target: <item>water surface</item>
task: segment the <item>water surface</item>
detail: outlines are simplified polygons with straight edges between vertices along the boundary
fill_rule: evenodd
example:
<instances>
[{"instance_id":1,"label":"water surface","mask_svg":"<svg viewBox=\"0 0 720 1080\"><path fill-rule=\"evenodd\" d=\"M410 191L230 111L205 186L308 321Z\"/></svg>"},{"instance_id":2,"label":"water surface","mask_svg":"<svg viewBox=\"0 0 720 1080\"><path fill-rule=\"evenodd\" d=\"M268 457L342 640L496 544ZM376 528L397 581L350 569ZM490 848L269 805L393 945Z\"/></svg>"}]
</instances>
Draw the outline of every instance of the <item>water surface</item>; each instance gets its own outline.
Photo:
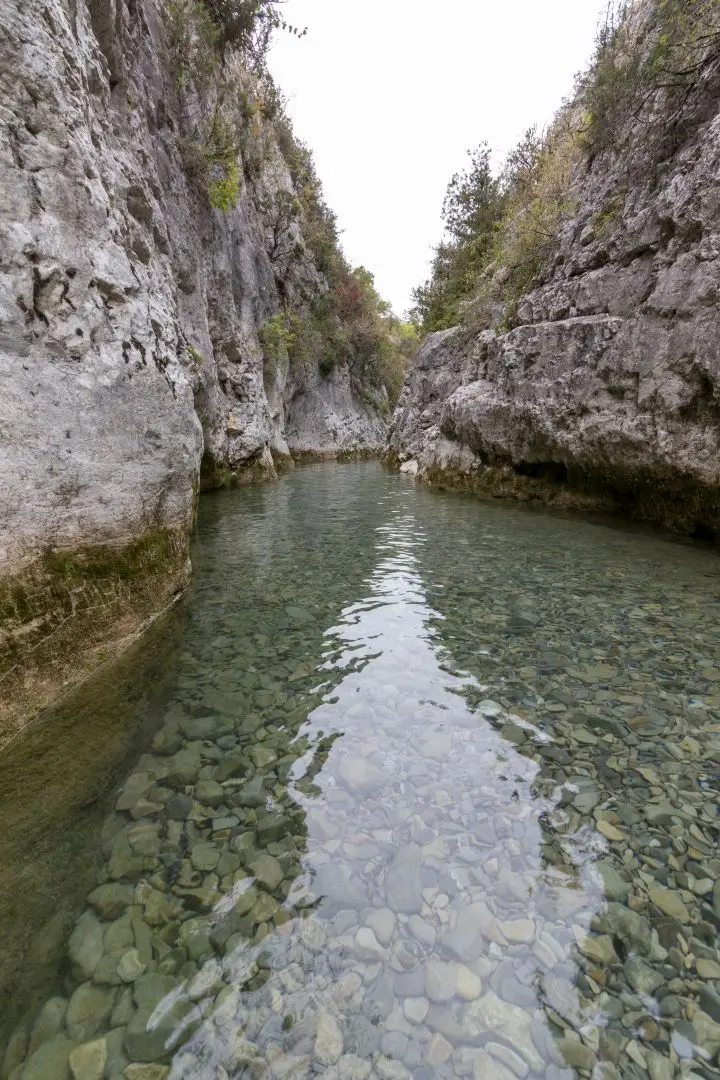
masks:
<instances>
[{"instance_id":1,"label":"water surface","mask_svg":"<svg viewBox=\"0 0 720 1080\"><path fill-rule=\"evenodd\" d=\"M109 814L90 816L72 849L93 878L76 899L67 935L43 958L47 922L26 890L5 930L32 940L16 990L3 1074L15 1080L128 1080L337 1077L345 1080L474 1077L478 1080L715 1077L720 1046L720 859L717 854L720 711L720 568L714 554L640 532L427 491L372 464L304 468L275 486L204 499L194 551L195 583L185 603L145 644L146 655L163 652L164 681L141 663L113 688L126 713L142 690L143 723L115 762ZM42 835L34 870L45 894L51 867L60 899L79 891L51 859L63 814L45 815L40 805L33 820ZM89 686L70 703L76 740L101 725L109 706ZM19 849L10 805L3 816L8 853ZM50 718L44 730L49 747L58 733ZM33 872L33 853L27 853L23 880ZM18 883L4 874L6 900Z\"/></svg>"}]
</instances>

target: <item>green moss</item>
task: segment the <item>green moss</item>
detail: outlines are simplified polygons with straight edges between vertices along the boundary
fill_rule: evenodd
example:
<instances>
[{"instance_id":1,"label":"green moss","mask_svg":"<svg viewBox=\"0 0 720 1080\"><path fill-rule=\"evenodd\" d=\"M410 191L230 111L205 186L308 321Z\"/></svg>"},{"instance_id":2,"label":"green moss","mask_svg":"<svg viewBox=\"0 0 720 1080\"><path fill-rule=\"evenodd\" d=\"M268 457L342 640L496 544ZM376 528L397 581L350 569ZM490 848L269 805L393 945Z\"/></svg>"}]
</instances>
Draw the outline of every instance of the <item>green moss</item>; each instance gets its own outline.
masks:
<instances>
[{"instance_id":1,"label":"green moss","mask_svg":"<svg viewBox=\"0 0 720 1080\"><path fill-rule=\"evenodd\" d=\"M172 534L162 529L147 533L120 550L110 545L102 545L78 552L59 549L49 550L42 557L42 567L45 573L62 590L79 582L91 582L111 577L125 582L134 580L140 575L160 570L172 556L174 545Z\"/></svg>"},{"instance_id":2,"label":"green moss","mask_svg":"<svg viewBox=\"0 0 720 1080\"><path fill-rule=\"evenodd\" d=\"M234 469L225 462L218 461L212 454L206 451L201 462L200 485L201 491L207 491L239 487L255 483L259 483L278 478L274 465L269 465L263 457L259 454L245 461Z\"/></svg>"},{"instance_id":3,"label":"green moss","mask_svg":"<svg viewBox=\"0 0 720 1080\"><path fill-rule=\"evenodd\" d=\"M666 528L681 535L716 543L720 540L720 488L701 484L670 470L566 469L562 466L547 463L524 471L509 464L481 466L468 472L431 466L422 473L421 480L441 489L465 491L484 497L509 499L526 502L536 502L549 507L607 515L618 515ZM400 467L397 454L385 454L384 462L390 468Z\"/></svg>"},{"instance_id":4,"label":"green moss","mask_svg":"<svg viewBox=\"0 0 720 1080\"><path fill-rule=\"evenodd\" d=\"M105 543L74 550L48 549L19 574L0 581L0 624L4 630L0 642L0 743L62 689L98 666L113 650L113 643L128 638L146 618L161 610L186 581L188 537L185 530L154 529L127 542Z\"/></svg>"}]
</instances>

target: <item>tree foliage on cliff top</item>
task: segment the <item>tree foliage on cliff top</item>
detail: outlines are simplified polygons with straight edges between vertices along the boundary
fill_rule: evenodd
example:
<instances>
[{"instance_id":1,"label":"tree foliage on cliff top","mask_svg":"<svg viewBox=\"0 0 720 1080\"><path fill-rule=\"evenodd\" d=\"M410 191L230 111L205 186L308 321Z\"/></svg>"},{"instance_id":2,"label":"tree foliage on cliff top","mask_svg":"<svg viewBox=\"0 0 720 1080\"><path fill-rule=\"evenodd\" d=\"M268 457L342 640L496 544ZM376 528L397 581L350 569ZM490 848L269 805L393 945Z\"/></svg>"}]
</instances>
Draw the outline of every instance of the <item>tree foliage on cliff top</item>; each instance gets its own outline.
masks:
<instances>
[{"instance_id":1,"label":"tree foliage on cliff top","mask_svg":"<svg viewBox=\"0 0 720 1080\"><path fill-rule=\"evenodd\" d=\"M574 176L604 152L621 157L626 171L649 179L657 163L670 156L703 118L702 100L720 79L720 0L611 0L598 32L595 55L587 71L578 77L573 98L564 104L545 133L529 130L496 176L491 170L489 149L485 143L472 153L470 168L452 177L442 209L446 235L436 249L429 280L414 291L414 312L426 333L465 322L478 327L510 325L519 299L543 281L550 269L563 219L575 208L572 190Z\"/></svg>"}]
</instances>

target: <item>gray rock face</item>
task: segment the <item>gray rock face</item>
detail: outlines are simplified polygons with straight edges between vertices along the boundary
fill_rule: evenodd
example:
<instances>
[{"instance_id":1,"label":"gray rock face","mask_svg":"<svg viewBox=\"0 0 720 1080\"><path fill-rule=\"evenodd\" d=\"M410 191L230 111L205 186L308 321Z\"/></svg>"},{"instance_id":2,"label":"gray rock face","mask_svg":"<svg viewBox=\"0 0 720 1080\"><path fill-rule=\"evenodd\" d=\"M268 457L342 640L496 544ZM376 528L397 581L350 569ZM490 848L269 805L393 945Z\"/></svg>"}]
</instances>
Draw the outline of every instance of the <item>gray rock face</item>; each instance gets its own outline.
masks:
<instances>
[{"instance_id":1,"label":"gray rock face","mask_svg":"<svg viewBox=\"0 0 720 1080\"><path fill-rule=\"evenodd\" d=\"M698 108L698 123L672 157L639 177L629 173L627 160L603 154L576 180L572 194L577 209L563 227L547 282L521 299L515 312L506 309L495 328L477 334L460 328L430 335L408 375L391 426L389 448L396 461L417 460L421 479L449 481L495 494L549 497L556 484L583 494L587 505L620 506L640 517L662 521L686 532L720 527L720 372L718 294L720 286L720 214L716 179L720 162L720 114L710 89ZM634 134L636 149L642 151L643 127Z\"/></svg>"},{"instance_id":2,"label":"gray rock face","mask_svg":"<svg viewBox=\"0 0 720 1080\"><path fill-rule=\"evenodd\" d=\"M76 652L84 643L77 612L94 606L94 644L103 636L99 611L111 626L138 607L134 584L146 569L148 584L142 615L155 611L188 579L187 541L203 455L217 466L257 477L275 476L274 459L295 450L329 453L379 450L386 425L361 400L342 361L327 380L312 362L298 372L281 371L266 388L258 329L287 301L301 304L328 287L310 259L278 269L269 252L267 208L278 192L292 191L290 173L269 126L262 134L266 152L230 213L216 211L186 177L181 154L182 127L165 24L165 6L151 0L130 6L124 1L33 0L21 5L2 0L0 53L0 462L0 579L10 583L0 595L0 619L7 634L0 642L0 678L11 675L27 646L40 657L45 637L71 618ZM162 567L139 558L126 575L94 573L92 596L80 595L85 580L73 580L75 595L61 596L41 555L51 549L70 555L108 545L113 557L150 534L163 536ZM3 696L25 692L18 678ZM4 721L11 728L19 718L11 713Z\"/></svg>"}]
</instances>

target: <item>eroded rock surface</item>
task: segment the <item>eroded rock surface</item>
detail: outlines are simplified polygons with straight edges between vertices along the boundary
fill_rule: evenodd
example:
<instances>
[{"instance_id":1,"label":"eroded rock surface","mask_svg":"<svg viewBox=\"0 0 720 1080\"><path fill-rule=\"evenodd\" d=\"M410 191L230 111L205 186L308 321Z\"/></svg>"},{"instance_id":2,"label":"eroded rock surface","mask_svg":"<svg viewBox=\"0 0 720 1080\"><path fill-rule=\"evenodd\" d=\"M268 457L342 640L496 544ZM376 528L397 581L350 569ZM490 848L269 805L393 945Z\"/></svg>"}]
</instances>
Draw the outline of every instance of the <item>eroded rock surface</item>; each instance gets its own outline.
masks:
<instances>
[{"instance_id":1,"label":"eroded rock surface","mask_svg":"<svg viewBox=\"0 0 720 1080\"><path fill-rule=\"evenodd\" d=\"M577 178L570 198L577 208L564 226L546 283L497 316L494 329L476 333L464 328L429 336L409 374L391 426L390 451L397 460L418 460L419 476L493 493L610 508L619 505L636 516L665 523L690 534L713 535L720 525L720 372L718 298L720 282L720 208L717 179L720 162L720 117L710 84L688 125L684 142L667 160L636 163L632 155L644 153L642 127L624 156L601 155Z\"/></svg>"},{"instance_id":2,"label":"eroded rock surface","mask_svg":"<svg viewBox=\"0 0 720 1080\"><path fill-rule=\"evenodd\" d=\"M181 587L189 575L187 544L202 461L210 483L228 475L275 476L275 462L295 449L327 453L377 450L384 439L384 424L360 398L342 361L326 380L312 362L301 371L264 372L257 330L282 307L321 295L327 285L311 259L279 266L268 240L267 209L281 192L292 192L292 178L270 125L259 133L263 160L246 171L238 204L229 214L211 209L207 196L188 179L181 150L183 133L163 3L156 1L31 0L20 5L8 0L0 5L3 30L0 53L0 368L0 687L10 728L38 694L42 700L67 672L63 658L72 643L74 668L91 643L130 632ZM26 670L30 653L46 671L39 681Z\"/></svg>"}]
</instances>

